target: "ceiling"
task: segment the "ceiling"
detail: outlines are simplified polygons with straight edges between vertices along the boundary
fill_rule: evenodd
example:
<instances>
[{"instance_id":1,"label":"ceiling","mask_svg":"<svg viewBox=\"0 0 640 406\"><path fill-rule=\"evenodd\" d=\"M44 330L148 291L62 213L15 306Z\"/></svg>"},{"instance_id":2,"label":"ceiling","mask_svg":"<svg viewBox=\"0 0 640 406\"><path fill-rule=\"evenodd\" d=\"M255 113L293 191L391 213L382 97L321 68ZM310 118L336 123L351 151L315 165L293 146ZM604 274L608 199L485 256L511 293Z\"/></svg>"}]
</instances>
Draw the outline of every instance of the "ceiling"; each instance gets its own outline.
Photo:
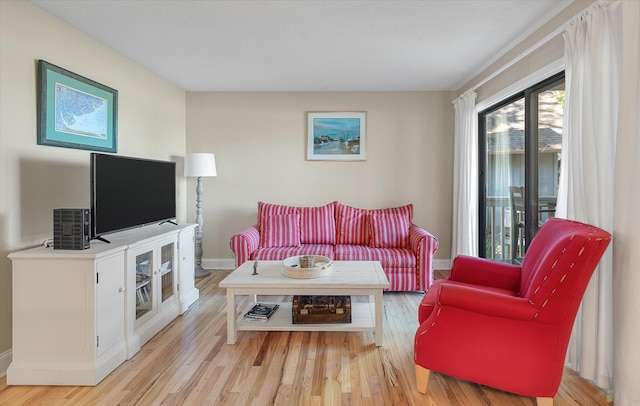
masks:
<instances>
[{"instance_id":1,"label":"ceiling","mask_svg":"<svg viewBox=\"0 0 640 406\"><path fill-rule=\"evenodd\" d=\"M36 4L186 91L389 91L456 90L505 52L567 6L571 0L261 0L31 0Z\"/></svg>"}]
</instances>

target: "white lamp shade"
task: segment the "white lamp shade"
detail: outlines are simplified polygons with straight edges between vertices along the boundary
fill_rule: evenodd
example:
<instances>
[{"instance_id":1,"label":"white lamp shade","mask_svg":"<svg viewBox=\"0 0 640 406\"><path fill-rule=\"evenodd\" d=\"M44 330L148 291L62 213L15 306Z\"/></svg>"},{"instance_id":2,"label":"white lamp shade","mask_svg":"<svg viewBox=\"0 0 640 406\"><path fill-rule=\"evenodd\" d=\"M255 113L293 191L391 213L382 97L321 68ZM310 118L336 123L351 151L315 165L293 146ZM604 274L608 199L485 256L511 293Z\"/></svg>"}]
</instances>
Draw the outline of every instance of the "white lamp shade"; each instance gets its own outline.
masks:
<instances>
[{"instance_id":1,"label":"white lamp shade","mask_svg":"<svg viewBox=\"0 0 640 406\"><path fill-rule=\"evenodd\" d=\"M211 153L188 153L185 155L184 168L184 177L206 177L217 176L215 160L215 155Z\"/></svg>"}]
</instances>

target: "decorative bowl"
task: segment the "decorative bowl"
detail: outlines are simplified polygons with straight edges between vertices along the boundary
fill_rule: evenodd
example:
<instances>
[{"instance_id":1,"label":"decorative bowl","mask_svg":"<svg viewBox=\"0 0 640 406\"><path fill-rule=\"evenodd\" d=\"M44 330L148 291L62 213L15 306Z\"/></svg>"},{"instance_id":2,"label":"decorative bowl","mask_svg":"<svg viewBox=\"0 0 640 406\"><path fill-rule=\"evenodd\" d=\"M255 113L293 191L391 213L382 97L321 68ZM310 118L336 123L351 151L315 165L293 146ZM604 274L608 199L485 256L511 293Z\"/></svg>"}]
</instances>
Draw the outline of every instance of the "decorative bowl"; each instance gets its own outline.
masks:
<instances>
[{"instance_id":1,"label":"decorative bowl","mask_svg":"<svg viewBox=\"0 0 640 406\"><path fill-rule=\"evenodd\" d=\"M323 277L329 275L332 271L332 260L326 256L312 255L314 266L306 268L301 267L300 262L300 256L289 257L283 260L281 273L285 276L298 279L309 279ZM305 255L301 257L309 257L309 255Z\"/></svg>"}]
</instances>

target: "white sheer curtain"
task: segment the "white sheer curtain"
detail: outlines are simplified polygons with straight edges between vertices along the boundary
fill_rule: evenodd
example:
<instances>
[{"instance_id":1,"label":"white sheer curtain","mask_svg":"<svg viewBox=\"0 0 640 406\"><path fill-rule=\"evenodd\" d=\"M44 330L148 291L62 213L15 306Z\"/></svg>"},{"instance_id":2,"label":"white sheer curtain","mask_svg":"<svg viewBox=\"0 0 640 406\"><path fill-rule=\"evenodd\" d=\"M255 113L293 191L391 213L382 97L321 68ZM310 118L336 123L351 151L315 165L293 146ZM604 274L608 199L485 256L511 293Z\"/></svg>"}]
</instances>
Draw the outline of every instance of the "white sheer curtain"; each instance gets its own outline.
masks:
<instances>
[{"instance_id":1,"label":"white sheer curtain","mask_svg":"<svg viewBox=\"0 0 640 406\"><path fill-rule=\"evenodd\" d=\"M571 23L565 32L566 82L563 147L557 215L596 225L609 231L613 231L613 199L615 148L617 131L617 117L620 86L614 34L605 8L595 7ZM586 291L577 317L568 351L569 366L585 378L595 380L598 386L607 389L612 387L613 369L613 346L612 249L608 248Z\"/></svg>"},{"instance_id":2,"label":"white sheer curtain","mask_svg":"<svg viewBox=\"0 0 640 406\"><path fill-rule=\"evenodd\" d=\"M640 129L640 2L632 0L623 2L622 10L618 10L622 15L622 45L620 55L622 61L620 106L615 170L614 235L615 244L613 249L614 263L613 283L614 301L614 374L615 406L640 405L640 344L640 295L638 291L640 287Z\"/></svg>"},{"instance_id":3,"label":"white sheer curtain","mask_svg":"<svg viewBox=\"0 0 640 406\"><path fill-rule=\"evenodd\" d=\"M454 167L453 204L453 224L451 256L452 260L457 254L478 255L478 174L477 170L478 160L477 117L475 110L476 93L472 90L468 90L453 102L455 113Z\"/></svg>"},{"instance_id":4,"label":"white sheer curtain","mask_svg":"<svg viewBox=\"0 0 640 406\"><path fill-rule=\"evenodd\" d=\"M568 365L585 378L596 380L597 385L606 389L613 387L615 376L616 404L639 404L637 385L618 386L618 379L637 379L640 371L637 344L638 340L638 308L637 290L633 296L628 295L625 298L633 302L630 308L624 309L624 304L615 305L623 314L615 316L629 322L635 317L631 333L622 331L624 326L614 326L614 299L627 282L617 282L620 285L614 293L614 279L638 269L637 254L622 253L623 257L618 257L621 240L615 225L626 227L626 235L635 234L635 242L639 229L628 229L630 217L638 225L637 201L628 206L631 194L638 194L638 1L604 1L588 10L569 25L564 35L566 56L566 107L557 215L594 224L614 233L613 246L608 249L592 279L583 299L568 351ZM621 371L617 364L630 355L636 355L635 361L629 370ZM614 341L627 344L622 348L616 346L616 374L614 375ZM624 256L636 255L635 266ZM630 35L635 36L635 46L631 40L622 41ZM629 341L627 334L635 335L636 341ZM626 16L627 13L635 15L635 19ZM624 90L631 84L636 88ZM629 275L627 281L638 277ZM622 371L626 377L616 375Z\"/></svg>"}]
</instances>

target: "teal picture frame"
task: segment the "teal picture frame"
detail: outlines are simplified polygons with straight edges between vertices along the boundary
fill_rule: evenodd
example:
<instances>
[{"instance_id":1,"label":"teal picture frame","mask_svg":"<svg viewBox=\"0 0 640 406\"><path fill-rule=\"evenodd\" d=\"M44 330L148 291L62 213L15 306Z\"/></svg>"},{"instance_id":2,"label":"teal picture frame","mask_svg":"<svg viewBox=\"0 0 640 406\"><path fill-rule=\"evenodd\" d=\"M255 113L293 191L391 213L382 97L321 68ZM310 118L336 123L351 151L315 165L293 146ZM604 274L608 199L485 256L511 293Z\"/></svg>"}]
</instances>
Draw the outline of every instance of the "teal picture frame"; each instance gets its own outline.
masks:
<instances>
[{"instance_id":1,"label":"teal picture frame","mask_svg":"<svg viewBox=\"0 0 640 406\"><path fill-rule=\"evenodd\" d=\"M118 91L109 87L45 61L38 59L38 128L37 141L38 145L42 145L89 150L103 152L117 153L117 139Z\"/></svg>"}]
</instances>

